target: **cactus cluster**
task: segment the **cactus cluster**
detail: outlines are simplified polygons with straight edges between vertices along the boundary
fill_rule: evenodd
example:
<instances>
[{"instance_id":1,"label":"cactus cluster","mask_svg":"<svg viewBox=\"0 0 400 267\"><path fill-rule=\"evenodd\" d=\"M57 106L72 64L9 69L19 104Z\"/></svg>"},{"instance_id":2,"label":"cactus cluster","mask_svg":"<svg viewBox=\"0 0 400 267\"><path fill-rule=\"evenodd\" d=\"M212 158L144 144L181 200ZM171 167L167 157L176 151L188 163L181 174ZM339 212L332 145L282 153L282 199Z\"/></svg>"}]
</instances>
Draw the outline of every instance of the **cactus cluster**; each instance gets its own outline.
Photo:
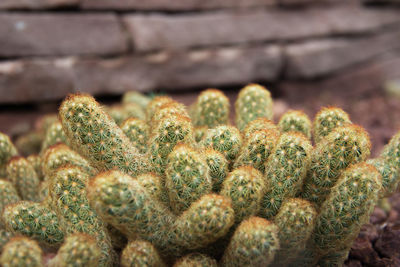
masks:
<instances>
[{"instance_id":1,"label":"cactus cluster","mask_svg":"<svg viewBox=\"0 0 400 267\"><path fill-rule=\"evenodd\" d=\"M101 105L92 96L81 94L69 95L60 106L58 117L51 115L43 117L36 125L34 130L19 141L17 147L27 143L28 150L17 149L7 135L0 133L0 263L4 266L177 266L340 266L346 258L353 242L375 205L398 190L400 179L400 133L394 136L379 157L370 160L370 143L368 134L363 128L352 123L348 114L339 108L323 108L312 122L306 114L298 110L291 110L282 115L277 125L273 120L273 104L270 92L260 85L252 84L242 89L235 103L236 125L230 123L230 100L220 91L214 88L203 91L189 108L167 96L148 97L134 91L124 95L122 103L111 107Z\"/></svg>"}]
</instances>

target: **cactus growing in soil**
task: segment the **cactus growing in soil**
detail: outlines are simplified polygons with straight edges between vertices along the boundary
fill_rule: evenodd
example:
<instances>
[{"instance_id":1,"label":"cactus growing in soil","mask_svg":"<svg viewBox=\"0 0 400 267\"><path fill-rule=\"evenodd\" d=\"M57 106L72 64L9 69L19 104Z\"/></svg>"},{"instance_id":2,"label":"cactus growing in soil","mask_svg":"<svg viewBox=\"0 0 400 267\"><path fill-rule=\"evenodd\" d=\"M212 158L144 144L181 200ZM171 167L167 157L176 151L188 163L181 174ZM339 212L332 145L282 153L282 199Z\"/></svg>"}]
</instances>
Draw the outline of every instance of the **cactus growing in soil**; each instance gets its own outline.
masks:
<instances>
[{"instance_id":1,"label":"cactus growing in soil","mask_svg":"<svg viewBox=\"0 0 400 267\"><path fill-rule=\"evenodd\" d=\"M299 132L303 134L308 138L310 139L311 137L312 124L309 118L304 112L297 110L290 110L286 112L286 113L282 115L278 124L282 132L294 131Z\"/></svg>"},{"instance_id":2,"label":"cactus growing in soil","mask_svg":"<svg viewBox=\"0 0 400 267\"><path fill-rule=\"evenodd\" d=\"M56 257L50 260L48 265L51 267L70 267L68 266L82 267L101 266L101 251L97 244L96 240L92 236L82 233L76 233L70 235L66 237L63 244L58 251Z\"/></svg>"},{"instance_id":3,"label":"cactus growing in soil","mask_svg":"<svg viewBox=\"0 0 400 267\"><path fill-rule=\"evenodd\" d=\"M14 145L10 139L7 135L0 132L0 177L5 177L6 175L6 166L8 162L12 157L17 155L18 154L17 150Z\"/></svg>"},{"instance_id":4,"label":"cactus growing in soil","mask_svg":"<svg viewBox=\"0 0 400 267\"><path fill-rule=\"evenodd\" d=\"M202 155L194 149L187 145L183 144L178 144L168 156L168 161L165 173L166 174L165 187L169 197L170 206L176 214L180 214L189 207L192 203L211 191L212 184L207 163Z\"/></svg>"},{"instance_id":5,"label":"cactus growing in soil","mask_svg":"<svg viewBox=\"0 0 400 267\"><path fill-rule=\"evenodd\" d=\"M6 172L9 179L13 184L17 190L22 199L34 201L38 200L39 184L40 181L33 167L26 159L22 157L18 156L11 158L9 162L7 163Z\"/></svg>"},{"instance_id":6,"label":"cactus growing in soil","mask_svg":"<svg viewBox=\"0 0 400 267\"><path fill-rule=\"evenodd\" d=\"M273 119L273 103L270 92L262 86L255 84L250 84L242 89L239 93L238 97L235 103L236 117L236 124L239 129L243 130L249 122L261 117L269 119Z\"/></svg>"},{"instance_id":7,"label":"cactus growing in soil","mask_svg":"<svg viewBox=\"0 0 400 267\"><path fill-rule=\"evenodd\" d=\"M123 250L121 256L121 267L139 267L143 266L154 267L162 267L166 266L159 254L157 250L150 242L142 240L131 240Z\"/></svg>"},{"instance_id":8,"label":"cactus growing in soil","mask_svg":"<svg viewBox=\"0 0 400 267\"><path fill-rule=\"evenodd\" d=\"M320 206L329 194L331 189L335 184L341 172L351 164L364 161L370 154L370 149L371 145L369 141L369 137L367 133L362 127L355 125L347 125L336 129L327 136L326 136L322 142L318 143L312 156L312 160L311 165L304 183L303 189L301 196L306 199L315 203Z\"/></svg>"},{"instance_id":9,"label":"cactus growing in soil","mask_svg":"<svg viewBox=\"0 0 400 267\"><path fill-rule=\"evenodd\" d=\"M214 259L206 255L199 253L191 253L179 259L173 266L174 267L196 267L194 266L203 267L217 267L217 261Z\"/></svg>"},{"instance_id":10,"label":"cactus growing in soil","mask_svg":"<svg viewBox=\"0 0 400 267\"><path fill-rule=\"evenodd\" d=\"M121 124L121 128L125 134L130 140L133 146L137 148L140 153L143 154L147 152L147 142L149 134L149 128L146 122L143 120L135 118L130 118L126 120Z\"/></svg>"},{"instance_id":11,"label":"cactus growing in soil","mask_svg":"<svg viewBox=\"0 0 400 267\"><path fill-rule=\"evenodd\" d=\"M3 252L0 257L0 264L4 267L43 267L43 254L42 250L36 242L26 237L18 236L13 238L3 247Z\"/></svg>"},{"instance_id":12,"label":"cactus growing in soil","mask_svg":"<svg viewBox=\"0 0 400 267\"><path fill-rule=\"evenodd\" d=\"M123 132L107 114L103 109L91 96L75 94L77 95L71 95L64 100L60 108L60 118L64 130L72 147L88 160L96 168L100 171L116 168L133 176L143 173L148 168L146 158L140 154L132 145Z\"/></svg>"},{"instance_id":13,"label":"cactus growing in soil","mask_svg":"<svg viewBox=\"0 0 400 267\"><path fill-rule=\"evenodd\" d=\"M261 218L255 217L250 217L250 218L242 222L238 227L232 237L222 259L221 266L268 266L273 260L276 253L279 248L278 229L276 225L271 222Z\"/></svg>"},{"instance_id":14,"label":"cactus growing in soil","mask_svg":"<svg viewBox=\"0 0 400 267\"><path fill-rule=\"evenodd\" d=\"M230 105L229 100L224 93L219 90L215 89L207 89L201 93L198 97L196 102L194 105L193 115L192 115L194 126L207 126L208 128L212 128L219 125L228 123L229 117Z\"/></svg>"},{"instance_id":15,"label":"cactus growing in soil","mask_svg":"<svg viewBox=\"0 0 400 267\"><path fill-rule=\"evenodd\" d=\"M351 123L349 116L346 112L339 108L333 107L323 107L317 114L313 122L313 131L314 141L317 143L321 141L325 137L331 133L335 128L343 126Z\"/></svg>"},{"instance_id":16,"label":"cactus growing in soil","mask_svg":"<svg viewBox=\"0 0 400 267\"><path fill-rule=\"evenodd\" d=\"M260 213L262 217L269 219L277 214L282 203L287 198L294 197L300 190L311 161L312 146L309 140L302 134L294 132L283 133L279 139L269 161L266 164L266 192L263 197Z\"/></svg>"},{"instance_id":17,"label":"cactus growing in soil","mask_svg":"<svg viewBox=\"0 0 400 267\"><path fill-rule=\"evenodd\" d=\"M400 166L397 165L392 161L387 158L383 157L379 157L377 158L368 160L367 163L372 165L378 170L381 175L382 179L382 189L380 193L380 198L384 198L390 196L398 190L400 181L399 176L399 170Z\"/></svg>"}]
</instances>

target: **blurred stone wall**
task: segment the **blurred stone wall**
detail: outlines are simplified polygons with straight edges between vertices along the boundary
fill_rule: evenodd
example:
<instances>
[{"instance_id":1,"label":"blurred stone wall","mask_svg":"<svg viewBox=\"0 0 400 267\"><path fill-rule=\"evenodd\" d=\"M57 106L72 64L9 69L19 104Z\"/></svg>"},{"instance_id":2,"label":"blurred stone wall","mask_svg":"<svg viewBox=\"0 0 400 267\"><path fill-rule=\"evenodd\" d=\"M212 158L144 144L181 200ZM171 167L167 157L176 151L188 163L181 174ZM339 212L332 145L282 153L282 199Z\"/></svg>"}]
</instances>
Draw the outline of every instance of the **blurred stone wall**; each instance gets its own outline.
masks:
<instances>
[{"instance_id":1,"label":"blurred stone wall","mask_svg":"<svg viewBox=\"0 0 400 267\"><path fill-rule=\"evenodd\" d=\"M321 87L350 90L361 83L364 88L374 88L386 80L400 76L400 0L374 0L370 1L352 0L0 0L0 103L28 102L60 99L68 93L79 91L95 94L118 93L134 89L142 91L158 90L188 90L194 88L228 86L257 82L272 83L290 95L298 96L298 91Z\"/></svg>"}]
</instances>

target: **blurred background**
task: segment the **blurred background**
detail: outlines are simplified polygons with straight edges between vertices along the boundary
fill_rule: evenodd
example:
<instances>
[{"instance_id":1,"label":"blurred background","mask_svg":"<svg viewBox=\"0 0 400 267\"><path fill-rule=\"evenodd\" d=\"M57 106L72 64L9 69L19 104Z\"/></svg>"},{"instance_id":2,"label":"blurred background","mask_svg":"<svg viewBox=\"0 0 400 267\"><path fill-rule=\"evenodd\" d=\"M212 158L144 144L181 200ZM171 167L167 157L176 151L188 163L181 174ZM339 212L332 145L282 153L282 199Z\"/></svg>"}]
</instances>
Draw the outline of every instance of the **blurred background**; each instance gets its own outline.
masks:
<instances>
[{"instance_id":1,"label":"blurred background","mask_svg":"<svg viewBox=\"0 0 400 267\"><path fill-rule=\"evenodd\" d=\"M352 121L366 127L372 138L374 156L400 127L400 0L156 0L0 0L0 130L16 137L29 130L39 116L56 111L59 103L70 92L88 92L104 103L118 102L125 91L136 90L150 94L167 93L186 104L193 102L200 90L213 87L221 89L234 101L239 89L250 82L257 82L267 87L275 98L276 119L289 108L302 109L312 117L323 106L338 106L350 113Z\"/></svg>"}]
</instances>

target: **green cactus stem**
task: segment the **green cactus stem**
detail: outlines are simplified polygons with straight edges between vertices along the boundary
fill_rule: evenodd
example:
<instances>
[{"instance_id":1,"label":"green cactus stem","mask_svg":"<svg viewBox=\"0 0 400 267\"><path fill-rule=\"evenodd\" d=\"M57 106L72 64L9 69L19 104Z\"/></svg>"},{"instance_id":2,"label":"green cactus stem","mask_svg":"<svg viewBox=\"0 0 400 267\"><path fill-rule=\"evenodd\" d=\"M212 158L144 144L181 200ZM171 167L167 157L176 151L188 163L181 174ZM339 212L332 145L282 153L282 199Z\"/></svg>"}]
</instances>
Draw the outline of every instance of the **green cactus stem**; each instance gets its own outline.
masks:
<instances>
[{"instance_id":1,"label":"green cactus stem","mask_svg":"<svg viewBox=\"0 0 400 267\"><path fill-rule=\"evenodd\" d=\"M123 121L127 120L129 118L135 118L139 119L144 120L146 117L145 113L142 107L134 103L126 103L124 104L119 104L108 107L106 109L107 112L117 125L121 125Z\"/></svg>"},{"instance_id":2,"label":"green cactus stem","mask_svg":"<svg viewBox=\"0 0 400 267\"><path fill-rule=\"evenodd\" d=\"M121 124L121 128L125 134L130 140L133 146L137 148L137 149L141 154L145 154L147 151L147 143L149 135L149 128L146 122L143 120L135 118L130 118L126 120Z\"/></svg>"},{"instance_id":3,"label":"green cactus stem","mask_svg":"<svg viewBox=\"0 0 400 267\"><path fill-rule=\"evenodd\" d=\"M62 125L60 121L55 121L50 125L45 134L43 142L41 148L41 152L45 151L47 148L53 145L60 143L69 144L67 138L67 137L62 127Z\"/></svg>"},{"instance_id":4,"label":"green cactus stem","mask_svg":"<svg viewBox=\"0 0 400 267\"><path fill-rule=\"evenodd\" d=\"M339 108L333 107L324 107L317 113L314 119L313 124L313 136L316 143L320 142L322 138L323 138L330 134L335 128L339 127L344 126L351 123L349 116L346 112Z\"/></svg>"},{"instance_id":5,"label":"green cactus stem","mask_svg":"<svg viewBox=\"0 0 400 267\"><path fill-rule=\"evenodd\" d=\"M7 176L17 190L21 198L25 200L37 201L38 199L39 185L40 181L33 167L26 159L22 157L17 156L12 158L11 158L7 165L6 170Z\"/></svg>"},{"instance_id":6,"label":"green cactus stem","mask_svg":"<svg viewBox=\"0 0 400 267\"><path fill-rule=\"evenodd\" d=\"M244 140L248 139L250 136L252 134L257 131L262 130L273 130L277 132L279 135L279 128L270 120L263 117L261 117L249 122L242 132Z\"/></svg>"},{"instance_id":7,"label":"green cactus stem","mask_svg":"<svg viewBox=\"0 0 400 267\"><path fill-rule=\"evenodd\" d=\"M138 182L145 188L150 196L166 205L167 206L169 205L169 201L167 193L164 188L164 184L163 183L162 178L154 173L144 173L146 174L139 175L137 178Z\"/></svg>"},{"instance_id":8,"label":"green cactus stem","mask_svg":"<svg viewBox=\"0 0 400 267\"><path fill-rule=\"evenodd\" d=\"M151 98L139 92L135 91L129 91L123 94L122 101L123 104L128 103L134 103L140 106L144 110L146 109L151 100Z\"/></svg>"},{"instance_id":9,"label":"green cactus stem","mask_svg":"<svg viewBox=\"0 0 400 267\"><path fill-rule=\"evenodd\" d=\"M149 267L164 267L166 266L159 254L157 250L150 242L142 240L133 240L128 242L127 246L123 249L121 256L121 267L140 267L144 266Z\"/></svg>"},{"instance_id":10,"label":"green cactus stem","mask_svg":"<svg viewBox=\"0 0 400 267\"><path fill-rule=\"evenodd\" d=\"M303 111L297 110L290 110L283 114L278 124L282 132L294 131L299 132L303 134L308 138L311 139L312 124L309 118Z\"/></svg>"},{"instance_id":11,"label":"green cactus stem","mask_svg":"<svg viewBox=\"0 0 400 267\"><path fill-rule=\"evenodd\" d=\"M0 258L0 262L1 266L6 267L43 267L43 253L40 247L35 241L30 239L26 237L18 236L19 237L14 237L4 246L3 251Z\"/></svg>"},{"instance_id":12,"label":"green cactus stem","mask_svg":"<svg viewBox=\"0 0 400 267\"><path fill-rule=\"evenodd\" d=\"M6 180L2 179L0 179L0 215L2 214L3 210L7 205L19 202L21 200L16 189L15 188L12 183ZM2 227L2 222L0 219L0 230Z\"/></svg>"},{"instance_id":13,"label":"green cactus stem","mask_svg":"<svg viewBox=\"0 0 400 267\"><path fill-rule=\"evenodd\" d=\"M209 129L222 124L228 124L230 107L229 99L225 95L222 91L215 89L208 89L200 93L194 106L193 115L193 122L195 126L207 126Z\"/></svg>"},{"instance_id":14,"label":"green cactus stem","mask_svg":"<svg viewBox=\"0 0 400 267\"><path fill-rule=\"evenodd\" d=\"M71 95L64 100L60 108L60 116L63 127L73 149L77 151L84 157L96 168L100 171L116 168L135 177L139 174L145 172L148 164L146 158L139 153L130 142L123 132L105 112L103 109L91 96L78 94Z\"/></svg>"},{"instance_id":15,"label":"green cactus stem","mask_svg":"<svg viewBox=\"0 0 400 267\"><path fill-rule=\"evenodd\" d=\"M7 230L3 229L0 226L0 256L3 249L4 245L6 245L6 243L10 240L13 235L9 232Z\"/></svg>"},{"instance_id":16,"label":"green cactus stem","mask_svg":"<svg viewBox=\"0 0 400 267\"><path fill-rule=\"evenodd\" d=\"M173 99L167 96L158 96L154 98L148 103L146 110L146 118L148 122L151 122L152 119L154 114L159 108L165 104L175 102Z\"/></svg>"},{"instance_id":17,"label":"green cactus stem","mask_svg":"<svg viewBox=\"0 0 400 267\"><path fill-rule=\"evenodd\" d=\"M399 176L400 169L399 171L400 166L396 164L387 157L386 158L382 157L377 158L368 160L367 163L372 165L378 170L381 175L382 179L382 190L380 193L380 198L388 197L398 191L400 181Z\"/></svg>"},{"instance_id":18,"label":"green cactus stem","mask_svg":"<svg viewBox=\"0 0 400 267\"><path fill-rule=\"evenodd\" d=\"M174 115L178 115L183 116L189 118L189 114L188 113L185 105L177 102L176 101L172 101L172 102L165 103L155 110L153 116L150 121L150 126L151 132L153 132L164 118L169 117Z\"/></svg>"},{"instance_id":19,"label":"green cactus stem","mask_svg":"<svg viewBox=\"0 0 400 267\"><path fill-rule=\"evenodd\" d=\"M196 126L198 127L194 127L194 135L196 143L200 143L202 141L206 134L208 130L208 127L206 126Z\"/></svg>"},{"instance_id":20,"label":"green cactus stem","mask_svg":"<svg viewBox=\"0 0 400 267\"><path fill-rule=\"evenodd\" d=\"M42 144L44 137L42 133L40 131L36 130L32 130L18 137L15 142L15 145L17 149L22 155L27 156L32 154L36 154L40 152Z\"/></svg>"},{"instance_id":21,"label":"green cactus stem","mask_svg":"<svg viewBox=\"0 0 400 267\"><path fill-rule=\"evenodd\" d=\"M27 160L31 165L34 169L40 181L41 181L45 178L44 177L42 170L42 157L37 154L31 154L26 158Z\"/></svg>"},{"instance_id":22,"label":"green cactus stem","mask_svg":"<svg viewBox=\"0 0 400 267\"><path fill-rule=\"evenodd\" d=\"M273 260L276 253L279 248L278 227L270 221L257 217L251 217L240 224L234 233L225 251L221 262L221 266L268 266Z\"/></svg>"},{"instance_id":23,"label":"green cactus stem","mask_svg":"<svg viewBox=\"0 0 400 267\"><path fill-rule=\"evenodd\" d=\"M264 180L262 174L257 170L249 166L242 166L229 173L228 176L223 183L220 194L232 200L232 204L235 214L235 223L239 223L243 220L258 213L260 208L261 201L264 190Z\"/></svg>"},{"instance_id":24,"label":"green cactus stem","mask_svg":"<svg viewBox=\"0 0 400 267\"><path fill-rule=\"evenodd\" d=\"M315 203L320 206L329 194L332 187L334 186L342 171L350 165L366 160L370 154L370 146L369 137L367 133L362 127L355 125L348 125L335 129L332 133L325 137L323 141L318 143L313 153L311 165L305 180L301 197Z\"/></svg>"},{"instance_id":25,"label":"green cactus stem","mask_svg":"<svg viewBox=\"0 0 400 267\"><path fill-rule=\"evenodd\" d=\"M263 197L262 206L260 213L262 217L269 219L277 214L284 200L295 196L301 189L305 177L311 161L312 147L311 143L303 134L295 132L289 132L281 135L269 160L266 164L266 172L265 176L266 182L266 191Z\"/></svg>"},{"instance_id":26,"label":"green cactus stem","mask_svg":"<svg viewBox=\"0 0 400 267\"><path fill-rule=\"evenodd\" d=\"M278 131L272 130L259 130L254 132L246 139L236 160L233 166L235 168L242 166L251 166L263 173L265 172L265 163L268 159L272 152L279 138L279 134Z\"/></svg>"},{"instance_id":27,"label":"green cactus stem","mask_svg":"<svg viewBox=\"0 0 400 267\"><path fill-rule=\"evenodd\" d=\"M209 174L209 170L206 161L202 155L194 149L187 145L183 144L178 144L170 154L169 153L167 167L165 173L166 174L165 187L168 193L170 205L175 214L179 214L186 210L192 203L204 195L211 192L212 182Z\"/></svg>"},{"instance_id":28,"label":"green cactus stem","mask_svg":"<svg viewBox=\"0 0 400 267\"><path fill-rule=\"evenodd\" d=\"M260 85L254 84L250 84L245 87L240 91L237 99L235 103L236 119L236 124L239 129L243 130L249 122L261 117L266 118L271 120L273 117L273 103L270 92L267 89Z\"/></svg>"},{"instance_id":29,"label":"green cactus stem","mask_svg":"<svg viewBox=\"0 0 400 267\"><path fill-rule=\"evenodd\" d=\"M17 150L14 145L10 139L7 135L0 132L0 177L5 177L6 175L6 166L8 162L12 157L17 155L18 154Z\"/></svg>"},{"instance_id":30,"label":"green cactus stem","mask_svg":"<svg viewBox=\"0 0 400 267\"><path fill-rule=\"evenodd\" d=\"M2 219L6 227L6 230L14 234L24 235L36 240L42 245L46 247L58 247L63 240L64 236L59 224L59 221L55 212L54 212L45 205L41 203L36 203L28 201L23 201L16 203L7 205L4 209Z\"/></svg>"},{"instance_id":31,"label":"green cactus stem","mask_svg":"<svg viewBox=\"0 0 400 267\"><path fill-rule=\"evenodd\" d=\"M192 253L178 259L173 266L174 267L217 267L218 265L216 260L206 255L199 253Z\"/></svg>"},{"instance_id":32,"label":"green cactus stem","mask_svg":"<svg viewBox=\"0 0 400 267\"><path fill-rule=\"evenodd\" d=\"M228 174L229 170L229 162L228 162L223 154L211 148L206 148L205 150L201 152L203 154L209 169L209 174L212 181L212 190L215 192L219 192L221 188L223 182Z\"/></svg>"}]
</instances>

